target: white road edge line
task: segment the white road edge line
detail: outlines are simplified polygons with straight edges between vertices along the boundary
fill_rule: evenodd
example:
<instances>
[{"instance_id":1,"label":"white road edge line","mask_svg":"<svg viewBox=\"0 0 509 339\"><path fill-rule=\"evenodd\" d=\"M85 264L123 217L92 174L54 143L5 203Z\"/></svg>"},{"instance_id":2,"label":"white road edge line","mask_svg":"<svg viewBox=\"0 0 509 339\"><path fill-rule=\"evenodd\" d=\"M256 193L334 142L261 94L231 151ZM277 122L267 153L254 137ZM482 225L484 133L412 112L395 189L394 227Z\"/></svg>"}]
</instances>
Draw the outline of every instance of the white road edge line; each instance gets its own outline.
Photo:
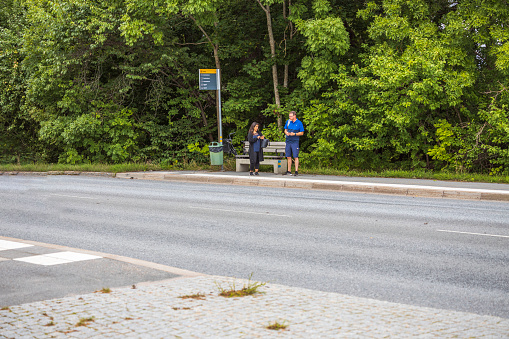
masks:
<instances>
[{"instance_id":1,"label":"white road edge line","mask_svg":"<svg viewBox=\"0 0 509 339\"><path fill-rule=\"evenodd\" d=\"M461 234L476 235L485 236L498 237L505 238L509 238L509 236L501 235L485 234L468 232L464 232L447 230L436 230L439 232L456 233Z\"/></svg>"},{"instance_id":2,"label":"white road edge line","mask_svg":"<svg viewBox=\"0 0 509 339\"><path fill-rule=\"evenodd\" d=\"M290 216L286 215L275 214L268 212L267 213L253 212L246 211L230 210L225 209L209 208L203 207L189 206L189 208L197 209L210 210L218 211L231 212L246 214L250 214L274 216L285 217L290 218Z\"/></svg>"},{"instance_id":3,"label":"white road edge line","mask_svg":"<svg viewBox=\"0 0 509 339\"><path fill-rule=\"evenodd\" d=\"M398 188L421 189L427 189L440 191L450 191L471 192L486 193L509 194L508 190L498 190L486 189L470 188L448 187L434 186L430 186L407 184L395 184L381 183L365 182L343 181L319 180L308 179L288 178L278 178L264 177L263 180L274 181L283 181L288 180L300 182L318 183L335 184L339 185L342 184L348 185L369 186L385 187ZM259 178L251 178L247 176L239 176L231 175L230 178L257 180ZM189 174L182 174L185 176L209 176L208 174L194 173Z\"/></svg>"},{"instance_id":4,"label":"white road edge line","mask_svg":"<svg viewBox=\"0 0 509 339\"><path fill-rule=\"evenodd\" d=\"M91 197L76 196L70 195L55 194L51 194L46 196L54 196L63 197L74 198L87 199L96 200L99 198Z\"/></svg>"}]
</instances>

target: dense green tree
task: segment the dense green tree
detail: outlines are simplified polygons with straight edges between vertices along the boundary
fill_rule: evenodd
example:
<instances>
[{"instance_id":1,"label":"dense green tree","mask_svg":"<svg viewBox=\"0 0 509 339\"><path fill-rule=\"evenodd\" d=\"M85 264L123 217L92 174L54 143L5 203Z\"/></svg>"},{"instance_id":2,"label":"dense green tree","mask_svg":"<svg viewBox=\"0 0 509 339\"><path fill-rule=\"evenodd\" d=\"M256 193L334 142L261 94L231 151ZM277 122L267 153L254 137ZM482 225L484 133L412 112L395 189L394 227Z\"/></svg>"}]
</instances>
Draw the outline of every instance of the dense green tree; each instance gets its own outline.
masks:
<instances>
[{"instance_id":1,"label":"dense green tree","mask_svg":"<svg viewBox=\"0 0 509 339\"><path fill-rule=\"evenodd\" d=\"M0 160L10 162L15 161L19 163L22 160L37 160L37 153L40 149L37 144L37 128L30 115L21 109L25 102L26 74L22 68L22 62L25 56L21 48L21 41L22 33L26 25L23 8L15 0L3 0L0 15L0 128Z\"/></svg>"},{"instance_id":2,"label":"dense green tree","mask_svg":"<svg viewBox=\"0 0 509 339\"><path fill-rule=\"evenodd\" d=\"M353 63L342 66L336 78L338 89L325 93L323 99L315 101L306 120L311 129L319 132L315 138L316 146L312 152L313 157L325 164L332 164L336 166L374 168L397 166L410 168L452 166L457 170L473 168L481 162L480 154L469 150L476 137L476 127L484 94L478 90L484 88L487 80L482 78L490 73L490 68L484 65L483 49L493 47L493 41L476 42L481 26L468 27L468 11L455 2L447 1L426 1L386 0L376 3L371 1L359 14L363 19L372 21L368 30L370 38L359 64ZM462 135L455 134L452 128L461 130ZM431 163L430 156L441 162Z\"/></svg>"},{"instance_id":3,"label":"dense green tree","mask_svg":"<svg viewBox=\"0 0 509 339\"><path fill-rule=\"evenodd\" d=\"M58 2L35 1L26 3L28 10L26 14L28 26L23 35L22 45L26 56L23 61L23 67L29 75L25 92L27 101L23 108L40 124L39 137L45 147L47 160L71 163L93 161L119 162L129 160L146 160L163 159L170 161L187 156L186 144L201 140L203 133L200 107L210 106L213 101L200 99L197 89L191 92L189 82L196 83L195 76L191 76L189 64L194 64L199 55L188 55L186 48L176 47L174 40L179 31L163 37L155 44L152 39L139 39L136 43L126 44L119 29L127 8L122 1L101 3L64 1ZM174 21L165 21L166 28L183 23L177 17ZM180 32L188 29L184 21Z\"/></svg>"},{"instance_id":4,"label":"dense green tree","mask_svg":"<svg viewBox=\"0 0 509 339\"><path fill-rule=\"evenodd\" d=\"M508 50L509 30L507 26L509 22L509 7L507 1L487 1L470 0L459 3L451 3L455 10L449 13L444 21L445 30L449 32L451 39L463 42L465 52L476 65L475 70L475 84L470 88L471 94L462 103L471 116L465 117L459 114L442 119L436 124L437 130L437 143L429 152L435 159L445 162L446 166L458 170L478 171L509 174L509 132L508 125L509 115L508 94L507 90L509 73L507 61L509 56Z\"/></svg>"},{"instance_id":5,"label":"dense green tree","mask_svg":"<svg viewBox=\"0 0 509 339\"><path fill-rule=\"evenodd\" d=\"M236 132L235 142L244 141L250 122L259 121L272 140L282 140L282 119L290 109L298 111L306 126L302 157L304 162L344 168L428 168L509 174L508 76L509 72L509 7L506 0L375 0L367 2L352 0L159 0L148 3L142 0L1 0L0 25L0 161L44 160L73 163L92 162L150 161L172 163L193 158L204 160L202 152L218 131L216 120L217 99L213 91L200 91L198 87L198 68L221 68L223 133Z\"/></svg>"}]
</instances>

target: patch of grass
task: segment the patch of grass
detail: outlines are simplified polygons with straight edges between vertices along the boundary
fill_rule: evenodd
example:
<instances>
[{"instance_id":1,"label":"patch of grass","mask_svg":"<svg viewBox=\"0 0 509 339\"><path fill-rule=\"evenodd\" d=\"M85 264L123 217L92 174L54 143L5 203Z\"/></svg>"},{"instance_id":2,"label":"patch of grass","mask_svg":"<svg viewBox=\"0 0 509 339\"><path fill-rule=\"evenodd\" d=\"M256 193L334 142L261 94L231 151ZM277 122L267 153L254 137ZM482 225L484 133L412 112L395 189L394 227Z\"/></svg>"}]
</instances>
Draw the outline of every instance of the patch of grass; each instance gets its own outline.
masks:
<instances>
[{"instance_id":1,"label":"patch of grass","mask_svg":"<svg viewBox=\"0 0 509 339\"><path fill-rule=\"evenodd\" d=\"M225 297L231 298L232 297L242 297L261 293L265 293L260 291L259 292L259 288L265 286L267 282L253 282L251 281L253 273L252 272L247 283L243 285L242 289L237 289L236 282L230 283L228 290L216 284L219 290L219 295Z\"/></svg>"},{"instance_id":2,"label":"patch of grass","mask_svg":"<svg viewBox=\"0 0 509 339\"><path fill-rule=\"evenodd\" d=\"M50 327L48 326L55 326L55 323L52 321L50 321L50 322L42 326Z\"/></svg>"},{"instance_id":3,"label":"patch of grass","mask_svg":"<svg viewBox=\"0 0 509 339\"><path fill-rule=\"evenodd\" d=\"M210 163L199 163L193 160L188 162L168 165L148 163L131 163L109 164L100 163L80 164L36 163L14 164L0 164L0 171L19 172L46 172L53 171L58 172L65 171L88 172L107 172L111 173L130 172L155 171L168 170L184 170L193 171L198 170L215 171L220 170L220 166L211 166ZM235 170L235 158L230 159L230 170Z\"/></svg>"},{"instance_id":4,"label":"patch of grass","mask_svg":"<svg viewBox=\"0 0 509 339\"><path fill-rule=\"evenodd\" d=\"M236 162L235 157L231 156L224 155L223 160L223 167L225 171L236 171ZM220 166L216 166L212 166L213 170L216 167L220 170Z\"/></svg>"},{"instance_id":5,"label":"patch of grass","mask_svg":"<svg viewBox=\"0 0 509 339\"><path fill-rule=\"evenodd\" d=\"M83 318L81 318L75 326L76 327L84 326L88 326L90 323L95 321L95 317L91 316L93 317Z\"/></svg>"},{"instance_id":6,"label":"patch of grass","mask_svg":"<svg viewBox=\"0 0 509 339\"><path fill-rule=\"evenodd\" d=\"M138 171L160 170L164 167L156 165L143 163L107 164L96 163L90 164L79 164L75 165L69 164L58 164L36 163L32 163L30 164L23 164L19 165L15 164L4 164L0 165L0 171L24 171L33 172L64 171L91 172L108 172L112 173Z\"/></svg>"},{"instance_id":7,"label":"patch of grass","mask_svg":"<svg viewBox=\"0 0 509 339\"><path fill-rule=\"evenodd\" d=\"M220 171L221 166L211 166L209 162L197 162L193 160L188 162L168 165L147 163L102 164L100 163L72 165L68 164L31 163L21 164L0 164L0 171L19 172L47 172L51 171L100 172L118 173L125 172L160 171L164 170L205 171L211 171L215 172ZM313 166L309 166L305 163L302 163L299 169L300 174L324 175L354 177L408 178L415 179L422 179L452 181L499 183L509 183L509 176L471 173L462 173L443 171L434 171L422 169L414 170L382 170L378 171L362 170L344 170L327 167ZM235 157L225 155L223 159L223 167L225 171L235 171ZM272 172L272 166L265 165L261 167L260 171L265 172Z\"/></svg>"},{"instance_id":8,"label":"patch of grass","mask_svg":"<svg viewBox=\"0 0 509 339\"><path fill-rule=\"evenodd\" d=\"M100 290L94 292L96 293L111 293L111 289L109 288L103 288Z\"/></svg>"},{"instance_id":9,"label":"patch of grass","mask_svg":"<svg viewBox=\"0 0 509 339\"><path fill-rule=\"evenodd\" d=\"M281 323L280 323L277 321L274 322L269 324L266 328L272 330L284 330L289 326L285 321Z\"/></svg>"},{"instance_id":10,"label":"patch of grass","mask_svg":"<svg viewBox=\"0 0 509 339\"><path fill-rule=\"evenodd\" d=\"M205 299L205 294L199 293L195 294L188 295L180 296L179 297L179 298L184 299L194 299L201 300Z\"/></svg>"},{"instance_id":11,"label":"patch of grass","mask_svg":"<svg viewBox=\"0 0 509 339\"><path fill-rule=\"evenodd\" d=\"M11 309L7 306L4 306L0 308L0 310L5 311L5 310L9 310Z\"/></svg>"}]
</instances>

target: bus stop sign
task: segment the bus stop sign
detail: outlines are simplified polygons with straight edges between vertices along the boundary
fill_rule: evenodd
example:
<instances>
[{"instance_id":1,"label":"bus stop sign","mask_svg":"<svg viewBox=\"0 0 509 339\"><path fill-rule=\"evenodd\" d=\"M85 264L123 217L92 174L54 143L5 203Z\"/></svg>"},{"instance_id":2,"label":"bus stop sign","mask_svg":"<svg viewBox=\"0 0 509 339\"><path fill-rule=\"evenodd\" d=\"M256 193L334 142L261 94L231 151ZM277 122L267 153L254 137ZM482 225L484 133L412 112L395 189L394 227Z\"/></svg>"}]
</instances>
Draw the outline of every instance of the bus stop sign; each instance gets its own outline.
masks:
<instances>
[{"instance_id":1,"label":"bus stop sign","mask_svg":"<svg viewBox=\"0 0 509 339\"><path fill-rule=\"evenodd\" d=\"M200 69L199 72L199 84L200 90L218 90L217 71L216 69Z\"/></svg>"}]
</instances>

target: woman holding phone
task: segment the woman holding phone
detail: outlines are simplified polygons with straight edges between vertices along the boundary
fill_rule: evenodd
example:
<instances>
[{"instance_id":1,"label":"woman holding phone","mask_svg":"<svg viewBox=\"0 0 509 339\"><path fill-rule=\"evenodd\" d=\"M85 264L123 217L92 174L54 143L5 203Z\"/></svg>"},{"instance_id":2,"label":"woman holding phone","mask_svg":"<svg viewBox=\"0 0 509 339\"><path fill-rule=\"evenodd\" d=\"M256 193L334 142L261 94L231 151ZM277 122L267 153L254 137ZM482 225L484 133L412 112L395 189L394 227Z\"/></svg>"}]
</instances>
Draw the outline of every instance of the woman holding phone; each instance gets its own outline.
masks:
<instances>
[{"instance_id":1,"label":"woman holding phone","mask_svg":"<svg viewBox=\"0 0 509 339\"><path fill-rule=\"evenodd\" d=\"M263 134L259 131L259 125L257 122L253 122L250 127L248 134L249 149L250 169L250 175L258 175L259 168L260 162L264 160L263 155L263 151L260 140L263 140L264 138ZM255 171L253 174L253 170Z\"/></svg>"}]
</instances>

